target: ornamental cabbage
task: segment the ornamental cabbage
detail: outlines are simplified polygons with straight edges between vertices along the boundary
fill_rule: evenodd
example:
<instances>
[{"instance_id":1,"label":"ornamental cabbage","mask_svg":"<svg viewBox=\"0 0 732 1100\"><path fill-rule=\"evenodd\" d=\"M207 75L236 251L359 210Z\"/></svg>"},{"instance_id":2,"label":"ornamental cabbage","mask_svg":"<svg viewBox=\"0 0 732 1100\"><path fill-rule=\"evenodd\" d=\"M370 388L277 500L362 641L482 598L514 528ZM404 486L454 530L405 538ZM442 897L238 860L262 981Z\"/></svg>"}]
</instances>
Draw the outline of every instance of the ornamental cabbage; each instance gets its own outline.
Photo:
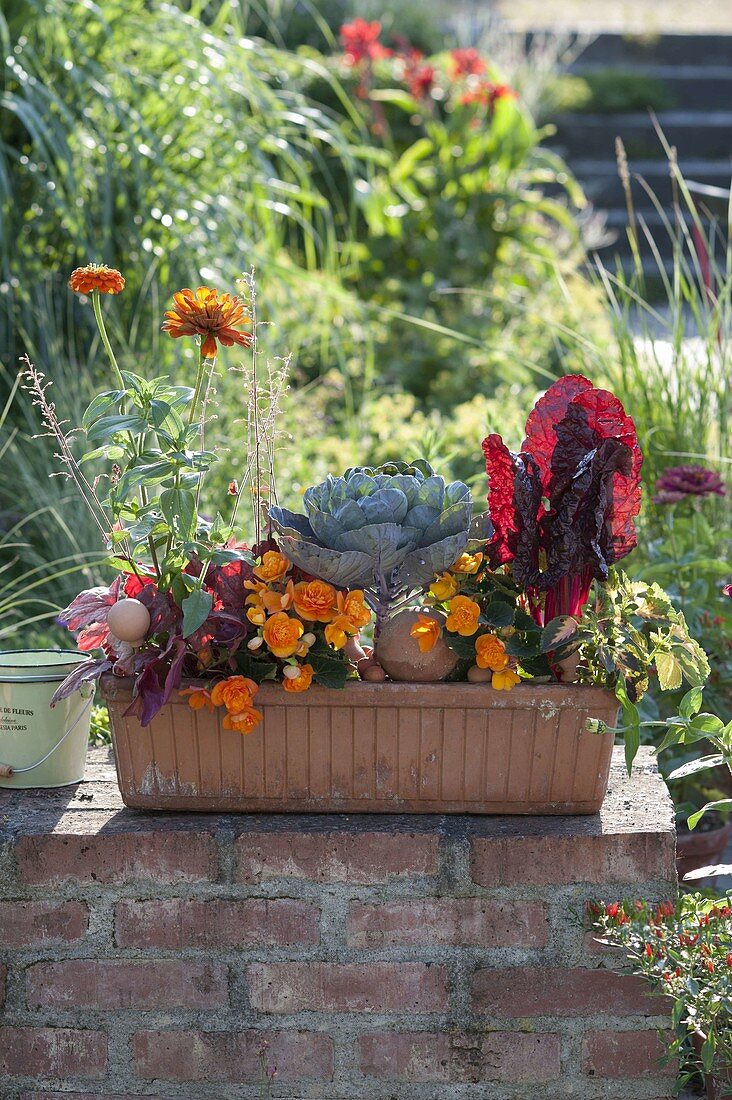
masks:
<instances>
[{"instance_id":1,"label":"ornamental cabbage","mask_svg":"<svg viewBox=\"0 0 732 1100\"><path fill-rule=\"evenodd\" d=\"M424 459L410 464L396 462L375 468L357 467L347 470L342 477L328 476L325 481L308 489L304 494L305 516L276 506L270 508L270 518L282 551L302 570L342 588L363 588L380 621L384 620L395 597L429 586L436 575L446 571L476 538L483 544L493 530L487 515L472 521L473 506L468 486L458 480L447 485Z\"/></svg>"}]
</instances>

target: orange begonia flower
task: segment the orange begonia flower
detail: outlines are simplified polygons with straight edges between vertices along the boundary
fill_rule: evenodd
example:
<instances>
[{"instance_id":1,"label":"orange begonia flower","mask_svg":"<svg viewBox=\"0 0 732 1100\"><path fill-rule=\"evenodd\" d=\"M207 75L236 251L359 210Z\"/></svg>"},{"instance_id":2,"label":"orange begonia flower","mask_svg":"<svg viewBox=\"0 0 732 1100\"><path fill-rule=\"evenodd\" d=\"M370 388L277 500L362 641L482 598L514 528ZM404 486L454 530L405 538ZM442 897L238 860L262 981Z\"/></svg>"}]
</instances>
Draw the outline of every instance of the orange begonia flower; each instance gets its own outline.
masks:
<instances>
[{"instance_id":1,"label":"orange begonia flower","mask_svg":"<svg viewBox=\"0 0 732 1100\"><path fill-rule=\"evenodd\" d=\"M188 704L192 709L197 710L205 708L213 712L214 704L211 695L206 689L189 688L180 691L179 694L182 697L188 696Z\"/></svg>"},{"instance_id":2,"label":"orange begonia flower","mask_svg":"<svg viewBox=\"0 0 732 1100\"><path fill-rule=\"evenodd\" d=\"M212 702L216 706L224 705L231 716L245 712L247 708L251 707L253 696L258 692L258 685L250 679L240 675L235 675L215 684L211 693Z\"/></svg>"},{"instance_id":3,"label":"orange begonia flower","mask_svg":"<svg viewBox=\"0 0 732 1100\"><path fill-rule=\"evenodd\" d=\"M262 712L250 706L243 711L237 714L230 713L225 716L222 724L224 729L234 730L242 734L249 734L262 721Z\"/></svg>"},{"instance_id":4,"label":"orange begonia flower","mask_svg":"<svg viewBox=\"0 0 732 1100\"><path fill-rule=\"evenodd\" d=\"M445 572L438 577L432 584L429 589L429 594L440 602L448 600L457 594L459 590L459 582L449 572Z\"/></svg>"},{"instance_id":5,"label":"orange begonia flower","mask_svg":"<svg viewBox=\"0 0 732 1100\"><path fill-rule=\"evenodd\" d=\"M508 666L501 670L493 672L492 679L492 687L497 690L511 691L516 684L520 683L520 678L516 672Z\"/></svg>"},{"instance_id":6,"label":"orange begonia flower","mask_svg":"<svg viewBox=\"0 0 732 1100\"><path fill-rule=\"evenodd\" d=\"M260 563L253 570L254 575L262 581L271 583L282 580L291 567L291 562L282 554L277 551L265 551Z\"/></svg>"},{"instance_id":7,"label":"orange begonia flower","mask_svg":"<svg viewBox=\"0 0 732 1100\"><path fill-rule=\"evenodd\" d=\"M478 636L475 643L476 655L476 663L480 669L489 669L494 672L501 671L507 667L509 660L504 644L495 634L489 633Z\"/></svg>"},{"instance_id":8,"label":"orange begonia flower","mask_svg":"<svg viewBox=\"0 0 732 1100\"><path fill-rule=\"evenodd\" d=\"M467 553L463 553L451 567L451 571L455 573L472 574L477 573L483 560L484 555L480 553L471 554Z\"/></svg>"},{"instance_id":9,"label":"orange begonia flower","mask_svg":"<svg viewBox=\"0 0 732 1100\"><path fill-rule=\"evenodd\" d=\"M294 587L294 608L298 615L303 619L309 622L320 622L327 623L333 618L336 610L337 596L336 589L331 585L321 580L315 579L311 581L297 583Z\"/></svg>"},{"instance_id":10,"label":"orange begonia flower","mask_svg":"<svg viewBox=\"0 0 732 1100\"><path fill-rule=\"evenodd\" d=\"M283 686L285 691L297 693L308 690L312 682L314 674L314 668L309 664L305 664L299 667L299 671L297 677L291 677L285 676L283 680Z\"/></svg>"},{"instance_id":11,"label":"orange begonia flower","mask_svg":"<svg viewBox=\"0 0 732 1100\"><path fill-rule=\"evenodd\" d=\"M241 326L249 323L245 305L238 297L219 292L212 288L204 286L193 291L187 287L173 295L173 308L166 312L162 330L168 332L172 338L197 335L202 338L201 353L205 358L214 358L217 352L217 341L228 347L234 345L251 346L253 334L241 331Z\"/></svg>"},{"instance_id":12,"label":"orange begonia flower","mask_svg":"<svg viewBox=\"0 0 732 1100\"><path fill-rule=\"evenodd\" d=\"M467 597L458 595L449 602L449 613L445 624L447 629L462 636L470 636L476 632L481 609L478 604Z\"/></svg>"},{"instance_id":13,"label":"orange begonia flower","mask_svg":"<svg viewBox=\"0 0 732 1100\"><path fill-rule=\"evenodd\" d=\"M350 632L356 634L371 621L371 612L364 602L364 594L362 590L352 590L345 594L340 591L337 595L337 607L339 615L347 619L350 625Z\"/></svg>"},{"instance_id":14,"label":"orange begonia flower","mask_svg":"<svg viewBox=\"0 0 732 1100\"><path fill-rule=\"evenodd\" d=\"M71 290L80 294L90 294L94 291L115 295L121 292L125 285L125 279L118 270L105 265L92 263L74 270L71 275L68 284Z\"/></svg>"},{"instance_id":15,"label":"orange begonia flower","mask_svg":"<svg viewBox=\"0 0 732 1100\"><path fill-rule=\"evenodd\" d=\"M268 619L262 631L265 643L273 655L279 658L286 658L292 656L297 650L300 639L304 632L303 624L297 619L290 617L284 612L277 612Z\"/></svg>"},{"instance_id":16,"label":"orange begonia flower","mask_svg":"<svg viewBox=\"0 0 732 1100\"><path fill-rule=\"evenodd\" d=\"M441 631L439 622L433 618L420 614L418 621L412 627L410 631L410 636L417 641L419 648L422 653L431 652L440 636Z\"/></svg>"}]
</instances>

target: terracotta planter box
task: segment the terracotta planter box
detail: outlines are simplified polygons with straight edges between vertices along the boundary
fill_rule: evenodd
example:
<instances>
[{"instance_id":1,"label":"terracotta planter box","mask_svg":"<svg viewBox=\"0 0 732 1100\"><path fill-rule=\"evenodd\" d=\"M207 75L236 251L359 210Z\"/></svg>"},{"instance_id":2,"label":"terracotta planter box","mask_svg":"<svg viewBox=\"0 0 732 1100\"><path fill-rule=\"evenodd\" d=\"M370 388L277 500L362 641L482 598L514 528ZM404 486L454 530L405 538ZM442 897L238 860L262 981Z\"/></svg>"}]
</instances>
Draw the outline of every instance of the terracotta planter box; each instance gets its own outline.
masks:
<instances>
[{"instance_id":1,"label":"terracotta planter box","mask_svg":"<svg viewBox=\"0 0 732 1100\"><path fill-rule=\"evenodd\" d=\"M279 684L263 684L255 700L265 719L247 736L220 728L223 712L194 711L177 695L144 730L135 719L122 718L131 698L131 681L105 675L101 684L109 706L118 778L124 803L133 808L226 812L368 812L576 814L597 812L607 791L613 736L589 734L584 727L588 716L615 723L618 702L602 688L558 684L516 687L510 694L473 684L350 684L342 691L315 687L302 694L286 693Z\"/></svg>"}]
</instances>

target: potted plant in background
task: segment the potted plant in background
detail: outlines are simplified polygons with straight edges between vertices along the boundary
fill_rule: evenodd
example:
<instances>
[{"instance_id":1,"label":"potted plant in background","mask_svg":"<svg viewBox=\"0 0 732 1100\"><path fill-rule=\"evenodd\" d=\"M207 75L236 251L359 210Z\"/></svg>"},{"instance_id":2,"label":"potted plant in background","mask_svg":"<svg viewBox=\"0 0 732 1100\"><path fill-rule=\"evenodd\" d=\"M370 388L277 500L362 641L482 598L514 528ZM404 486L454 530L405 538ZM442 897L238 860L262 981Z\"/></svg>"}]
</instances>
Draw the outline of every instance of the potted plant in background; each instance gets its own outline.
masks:
<instances>
[{"instance_id":1,"label":"potted plant in background","mask_svg":"<svg viewBox=\"0 0 732 1100\"><path fill-rule=\"evenodd\" d=\"M28 363L26 382L109 551L113 583L81 593L61 615L82 648L104 653L67 677L56 699L99 677L109 706L120 785L128 805L162 808L475 812L593 812L605 795L618 699L622 704L629 767L638 744L638 702L654 673L665 687L703 684L709 665L659 586L632 583L614 568L635 544L641 458L632 421L615 397L580 376L567 376L550 387L529 416L522 450L514 455L496 434L483 441L489 485L488 513L476 515L466 484L446 481L423 460L351 469L305 491L305 514L279 507L275 479L276 418L287 365L258 365L256 295L252 277L242 282L249 301L205 287L176 293L163 327L172 337L198 340L198 366L191 388L119 370L104 325L100 295L120 287L108 269L92 265L72 275L72 289L90 295L115 382L88 407L81 424L92 449L78 462L39 373ZM204 517L201 493L216 456L209 446L211 403L219 344L250 350L246 376L250 450L230 485L226 508ZM251 545L244 543L239 506L246 494L252 500ZM85 472L92 461L104 469L92 482ZM373 648L364 645L373 621Z\"/></svg>"},{"instance_id":2,"label":"potted plant in background","mask_svg":"<svg viewBox=\"0 0 732 1100\"><path fill-rule=\"evenodd\" d=\"M674 1033L668 1045L668 1059L684 1056L684 1065L678 1082L681 1087L703 1075L708 1100L732 1100L732 903L732 899L711 899L698 894L686 894L676 903L664 902L659 905L645 901L598 903L589 906L594 928L602 942L623 949L631 964L632 972L645 978L656 993L673 999L672 1018Z\"/></svg>"},{"instance_id":3,"label":"potted plant in background","mask_svg":"<svg viewBox=\"0 0 732 1100\"><path fill-rule=\"evenodd\" d=\"M725 797L723 786L717 787L720 775L729 774L723 766L716 767L705 783L701 779L696 767L696 757L687 751L681 754L675 754L664 760L662 769L676 809L677 831L677 864L679 879L683 879L689 873L718 864L732 836L732 823L729 819L730 808L725 811L725 807L706 813L693 831L688 828L687 819L711 801L719 801Z\"/></svg>"}]
</instances>

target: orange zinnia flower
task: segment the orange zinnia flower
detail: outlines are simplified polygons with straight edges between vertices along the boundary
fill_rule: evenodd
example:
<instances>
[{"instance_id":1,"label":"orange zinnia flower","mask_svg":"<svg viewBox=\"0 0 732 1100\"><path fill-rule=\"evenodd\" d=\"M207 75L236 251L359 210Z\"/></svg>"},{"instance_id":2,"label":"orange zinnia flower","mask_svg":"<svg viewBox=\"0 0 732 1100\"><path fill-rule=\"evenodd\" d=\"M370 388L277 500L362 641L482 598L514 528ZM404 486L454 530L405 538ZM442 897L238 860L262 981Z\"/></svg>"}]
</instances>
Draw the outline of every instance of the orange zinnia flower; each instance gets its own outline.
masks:
<instances>
[{"instance_id":1,"label":"orange zinnia flower","mask_svg":"<svg viewBox=\"0 0 732 1100\"><path fill-rule=\"evenodd\" d=\"M119 271L102 264L93 263L74 270L71 275L68 284L71 290L77 293L86 295L96 290L100 293L117 294L124 290L125 280Z\"/></svg>"},{"instance_id":2,"label":"orange zinnia flower","mask_svg":"<svg viewBox=\"0 0 732 1100\"><path fill-rule=\"evenodd\" d=\"M203 286L194 291L186 288L173 295L173 308L166 312L162 330L167 332L174 338L199 335L202 339L201 354L207 358L214 358L217 352L217 341L228 347L234 344L249 346L252 342L252 334L240 331L240 326L250 323L244 304L239 298L225 293L220 294L215 289Z\"/></svg>"}]
</instances>

